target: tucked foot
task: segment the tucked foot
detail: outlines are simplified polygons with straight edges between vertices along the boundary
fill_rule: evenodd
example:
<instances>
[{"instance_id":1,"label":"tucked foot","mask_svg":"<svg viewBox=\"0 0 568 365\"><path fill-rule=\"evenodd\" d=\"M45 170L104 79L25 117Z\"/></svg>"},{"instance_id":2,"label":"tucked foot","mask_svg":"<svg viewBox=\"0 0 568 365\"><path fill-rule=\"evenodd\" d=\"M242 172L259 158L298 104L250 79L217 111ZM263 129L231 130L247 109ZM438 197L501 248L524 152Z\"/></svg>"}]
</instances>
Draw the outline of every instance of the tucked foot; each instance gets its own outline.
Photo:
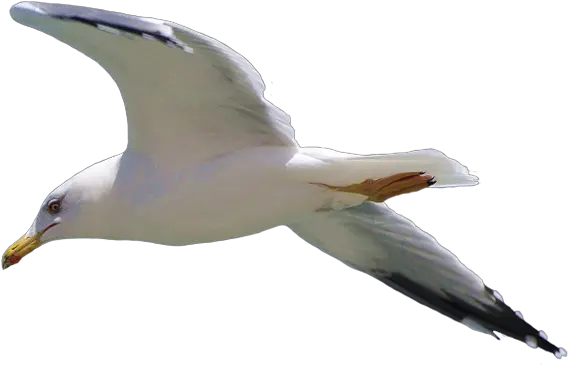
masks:
<instances>
[{"instance_id":1,"label":"tucked foot","mask_svg":"<svg viewBox=\"0 0 568 365\"><path fill-rule=\"evenodd\" d=\"M395 196L418 191L437 183L435 179L432 175L428 175L423 172L408 172L395 174L385 178L377 179L368 179L360 183L343 186L332 186L324 184L317 184L337 191L344 192L355 193L368 196L370 201L379 202L383 202Z\"/></svg>"}]
</instances>

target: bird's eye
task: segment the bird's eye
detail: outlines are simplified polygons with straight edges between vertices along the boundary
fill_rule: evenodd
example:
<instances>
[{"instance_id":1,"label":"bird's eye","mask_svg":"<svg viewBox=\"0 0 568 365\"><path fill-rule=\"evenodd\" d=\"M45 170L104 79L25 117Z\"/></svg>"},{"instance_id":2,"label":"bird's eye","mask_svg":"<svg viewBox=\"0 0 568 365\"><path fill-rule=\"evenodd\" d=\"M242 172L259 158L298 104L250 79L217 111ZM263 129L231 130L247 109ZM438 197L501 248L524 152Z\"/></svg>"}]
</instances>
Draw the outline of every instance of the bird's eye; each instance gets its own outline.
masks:
<instances>
[{"instance_id":1,"label":"bird's eye","mask_svg":"<svg viewBox=\"0 0 568 365\"><path fill-rule=\"evenodd\" d=\"M59 200L55 199L53 199L48 203L47 208L49 212L49 213L54 214L59 212L61 208L61 204Z\"/></svg>"}]
</instances>

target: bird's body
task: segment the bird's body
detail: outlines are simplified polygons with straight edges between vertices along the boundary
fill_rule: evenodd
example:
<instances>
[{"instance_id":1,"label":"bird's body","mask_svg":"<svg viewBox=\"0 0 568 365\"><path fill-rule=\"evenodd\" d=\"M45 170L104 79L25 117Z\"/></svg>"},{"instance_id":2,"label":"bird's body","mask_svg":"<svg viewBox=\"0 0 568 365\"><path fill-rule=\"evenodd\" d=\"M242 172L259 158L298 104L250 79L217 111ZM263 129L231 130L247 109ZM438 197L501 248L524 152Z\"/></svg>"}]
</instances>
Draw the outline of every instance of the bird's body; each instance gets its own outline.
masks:
<instances>
[{"instance_id":1,"label":"bird's body","mask_svg":"<svg viewBox=\"0 0 568 365\"><path fill-rule=\"evenodd\" d=\"M550 343L545 336L504 303L501 297L432 237L386 206L384 201L397 195L413 192L429 187L469 186L478 184L466 167L435 150L423 150L394 154L361 156L320 148L302 148L296 143L289 116L264 98L264 84L259 74L245 58L217 40L171 22L69 5L23 2L12 7L11 14L16 21L51 35L82 52L100 64L115 80L121 92L128 119L128 146L125 152L96 164L78 173L49 194L29 231L5 252L2 264L4 269L16 263L24 256L46 242L69 238L95 238L144 241L167 245L183 245L231 239L286 225L306 241L357 270L368 274L417 301L476 330L496 336L493 330L553 353L560 359L567 351Z\"/></svg>"},{"instance_id":2,"label":"bird's body","mask_svg":"<svg viewBox=\"0 0 568 365\"><path fill-rule=\"evenodd\" d=\"M108 228L94 227L92 235L85 233L91 228L81 227L82 237L145 241L168 245L183 245L224 240L253 234L278 226L301 222L310 213L338 210L359 204L368 199L364 195L339 192L318 186L315 182L333 185L358 181L371 173L374 178L387 177L395 173L423 168L423 157L436 164L441 184L460 183L460 179L470 183L469 177L460 175L444 179L443 169L452 169L456 163L437 152L428 150L396 155L380 155L350 161L351 170L344 167L349 157L356 156L321 148L300 148L277 146L247 148L222 155L205 162L170 168L162 166L143 153L128 150L121 154L97 163L80 172L60 188L67 189L67 184L78 184L90 194L97 192L102 205L113 214L100 214L89 222L98 222ZM393 164L382 160L394 158L399 162ZM119 216L120 225L112 223Z\"/></svg>"},{"instance_id":3,"label":"bird's body","mask_svg":"<svg viewBox=\"0 0 568 365\"><path fill-rule=\"evenodd\" d=\"M318 199L309 194L315 187L286 180L284 162L279 155L279 149L266 148L267 154L253 156L248 167L232 161L248 150L221 157L215 162L191 167L186 171L171 173L154 171L147 165L141 168L145 173L157 175L137 185L137 189L151 191L151 198L146 197L143 201L136 201L137 194L127 195L139 214L131 215L132 220L127 225L131 228L129 240L143 240L170 245L181 245L217 241L254 234L279 225L306 211L316 207ZM131 183L123 185L125 191L133 192Z\"/></svg>"},{"instance_id":4,"label":"bird's body","mask_svg":"<svg viewBox=\"0 0 568 365\"><path fill-rule=\"evenodd\" d=\"M301 214L323 208L328 195L319 187L292 179L286 172L290 167L285 164L295 156L295 150L279 147L262 147L262 153L257 153L259 148L247 149L219 157L214 161L173 170L163 170L141 154L128 152L104 161L94 168L116 171L115 175L108 176L114 182L108 193L108 204L123 217L118 232L106 231L109 235L105 238L146 241L168 245L183 245L216 241L254 234L294 220ZM93 172L88 169L81 173L89 175Z\"/></svg>"}]
</instances>

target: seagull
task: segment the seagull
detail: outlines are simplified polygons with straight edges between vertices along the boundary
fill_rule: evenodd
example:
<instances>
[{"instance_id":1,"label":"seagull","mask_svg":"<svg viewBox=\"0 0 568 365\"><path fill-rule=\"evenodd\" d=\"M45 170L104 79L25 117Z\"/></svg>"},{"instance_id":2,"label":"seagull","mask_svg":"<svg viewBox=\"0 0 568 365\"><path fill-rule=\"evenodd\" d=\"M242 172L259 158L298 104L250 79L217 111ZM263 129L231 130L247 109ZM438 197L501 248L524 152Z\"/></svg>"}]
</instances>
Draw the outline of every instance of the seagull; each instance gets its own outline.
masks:
<instances>
[{"instance_id":1,"label":"seagull","mask_svg":"<svg viewBox=\"0 0 568 365\"><path fill-rule=\"evenodd\" d=\"M485 285L482 280L432 237L409 220L390 209L384 202L398 195L417 192L423 189L477 185L478 181L464 165L433 149L391 154L365 155L348 154L324 148L303 148L296 142L289 116L264 97L265 86L259 73L245 58L221 42L173 22L78 6L21 1L10 9L14 21L45 33L76 49L100 64L118 84L124 103L128 122L128 145L124 152L88 167L63 183L48 195L29 230L6 250L2 258L3 270L16 264L27 254L50 241L75 238L146 241L166 245L184 245L224 240L258 233L284 224L307 242L349 266L375 278L419 303L471 328L499 339L497 332L552 353L558 358L567 356L566 350L549 342L546 334L529 325L520 313L510 308L499 293Z\"/></svg>"}]
</instances>

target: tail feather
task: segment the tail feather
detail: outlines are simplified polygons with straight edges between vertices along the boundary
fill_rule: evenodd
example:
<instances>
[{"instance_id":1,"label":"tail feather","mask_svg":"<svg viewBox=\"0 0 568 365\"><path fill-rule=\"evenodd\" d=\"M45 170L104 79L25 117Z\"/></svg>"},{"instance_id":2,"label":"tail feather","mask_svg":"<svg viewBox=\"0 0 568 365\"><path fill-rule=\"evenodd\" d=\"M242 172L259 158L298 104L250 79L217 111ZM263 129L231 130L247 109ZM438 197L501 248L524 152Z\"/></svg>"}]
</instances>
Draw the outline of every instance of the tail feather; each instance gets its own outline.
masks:
<instances>
[{"instance_id":1,"label":"tail feather","mask_svg":"<svg viewBox=\"0 0 568 365\"><path fill-rule=\"evenodd\" d=\"M301 154L317 159L325 163L317 168L318 180L330 185L345 185L371 178L382 178L398 173L417 171L424 171L428 174L435 176L437 183L431 187L472 186L478 184L478 177L470 174L468 168L457 161L448 157L441 152L433 149L427 149L401 153L372 155L361 155L349 154L321 148L302 148Z\"/></svg>"}]
</instances>

